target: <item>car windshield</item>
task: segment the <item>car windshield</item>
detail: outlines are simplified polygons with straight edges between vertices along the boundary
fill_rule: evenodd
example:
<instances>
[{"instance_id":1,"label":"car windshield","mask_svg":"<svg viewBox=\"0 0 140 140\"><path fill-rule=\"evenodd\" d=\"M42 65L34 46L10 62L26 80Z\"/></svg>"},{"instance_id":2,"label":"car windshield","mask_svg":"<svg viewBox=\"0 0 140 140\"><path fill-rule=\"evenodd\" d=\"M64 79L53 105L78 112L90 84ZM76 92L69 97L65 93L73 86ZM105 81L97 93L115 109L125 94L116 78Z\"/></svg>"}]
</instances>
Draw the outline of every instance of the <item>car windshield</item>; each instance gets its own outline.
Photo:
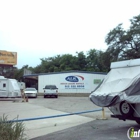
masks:
<instances>
[{"instance_id":1,"label":"car windshield","mask_svg":"<svg viewBox=\"0 0 140 140\"><path fill-rule=\"evenodd\" d=\"M36 91L36 89L34 88L26 88L25 91Z\"/></svg>"},{"instance_id":2,"label":"car windshield","mask_svg":"<svg viewBox=\"0 0 140 140\"><path fill-rule=\"evenodd\" d=\"M56 89L58 88L54 85L49 85L45 86L45 89Z\"/></svg>"}]
</instances>

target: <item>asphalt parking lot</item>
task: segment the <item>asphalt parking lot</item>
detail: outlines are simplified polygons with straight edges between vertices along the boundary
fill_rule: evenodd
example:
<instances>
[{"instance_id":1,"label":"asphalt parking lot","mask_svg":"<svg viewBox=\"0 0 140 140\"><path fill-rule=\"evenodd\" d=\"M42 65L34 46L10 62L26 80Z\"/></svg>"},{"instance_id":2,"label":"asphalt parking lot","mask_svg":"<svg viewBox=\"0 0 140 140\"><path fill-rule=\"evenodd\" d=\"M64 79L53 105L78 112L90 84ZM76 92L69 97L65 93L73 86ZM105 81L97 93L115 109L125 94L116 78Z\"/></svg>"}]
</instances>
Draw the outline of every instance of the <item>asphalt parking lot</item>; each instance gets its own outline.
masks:
<instances>
[{"instance_id":1,"label":"asphalt parking lot","mask_svg":"<svg viewBox=\"0 0 140 140\"><path fill-rule=\"evenodd\" d=\"M32 121L25 122L25 125L27 129L26 131L29 137L29 139L34 140L90 140L128 140L127 133L127 132L130 127L134 127L136 131L137 130L140 129L139 125L138 125L133 121L128 121L124 122L117 119L111 118L110 117L111 112L106 108L105 109L105 119L102 118L102 113L101 111L84 114L75 115L63 117L47 119ZM61 114L68 113L72 113L76 112L92 110L100 108L100 107L94 105L88 98L89 97L64 97L60 96L58 99L54 98L45 98L45 100L42 96L38 96L38 98L37 99L33 98L29 98L29 102L27 103L18 102L6 101L1 101L0 104L0 116L4 113L8 114L11 118L15 117L15 115L19 115L19 119L26 118L38 117L43 116L48 116ZM135 140L140 138L132 138Z\"/></svg>"},{"instance_id":2,"label":"asphalt parking lot","mask_svg":"<svg viewBox=\"0 0 140 140\"><path fill-rule=\"evenodd\" d=\"M135 122L131 121L125 121L127 122L122 121L118 121L115 119L111 119L107 120L96 120L80 125L70 128L46 135L32 139L33 140L129 140L128 135L127 137L127 132L130 127L134 127L136 131L137 130L140 129L140 128ZM136 138L132 138L131 140L139 140L140 138L140 137Z\"/></svg>"},{"instance_id":3,"label":"asphalt parking lot","mask_svg":"<svg viewBox=\"0 0 140 140\"><path fill-rule=\"evenodd\" d=\"M84 114L80 114L86 117L95 118L95 120L79 125L69 128L52 133L39 137L34 138L31 140L129 140L127 134L127 132L130 127L134 127L136 131L137 130L140 129L140 126L135 123L137 122L126 120L128 121L124 121L113 118L110 117L111 113L106 107L105 110L105 118L108 118L104 120L102 118L102 112L96 112ZM68 112L76 112L90 110L100 108L92 103L89 99L88 97L59 97L58 99L52 98L47 98L43 100L42 97L38 97L38 99L36 100L30 100L28 101L32 104L37 104L49 108L61 111ZM139 139L140 139L140 138L134 138L134 140Z\"/></svg>"},{"instance_id":4,"label":"asphalt parking lot","mask_svg":"<svg viewBox=\"0 0 140 140\"><path fill-rule=\"evenodd\" d=\"M44 100L43 96L38 96L38 98L37 99L31 98L29 98L29 103L32 104L33 104L45 107L47 108L56 110L65 112L69 113L80 112L85 111L98 109L102 109L102 108L95 105L90 101L88 97L72 97L60 96L57 98L45 98ZM100 111L101 112L96 112L83 114L79 114L82 116L89 117L97 119L102 117L102 112ZM108 118L110 118L110 115L111 113L108 108L105 108L105 116Z\"/></svg>"}]
</instances>

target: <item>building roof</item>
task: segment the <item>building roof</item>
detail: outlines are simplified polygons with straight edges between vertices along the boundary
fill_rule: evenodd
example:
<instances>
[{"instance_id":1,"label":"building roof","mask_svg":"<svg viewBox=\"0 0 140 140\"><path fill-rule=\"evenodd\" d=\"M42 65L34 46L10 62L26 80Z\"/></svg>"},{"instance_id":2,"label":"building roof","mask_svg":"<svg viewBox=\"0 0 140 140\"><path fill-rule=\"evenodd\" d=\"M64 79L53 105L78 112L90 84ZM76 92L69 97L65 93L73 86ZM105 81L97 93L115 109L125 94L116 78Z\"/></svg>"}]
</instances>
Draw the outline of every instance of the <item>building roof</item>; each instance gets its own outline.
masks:
<instances>
[{"instance_id":1,"label":"building roof","mask_svg":"<svg viewBox=\"0 0 140 140\"><path fill-rule=\"evenodd\" d=\"M94 74L106 75L108 73L102 72L98 72L84 71L79 71L71 70L73 71L69 71L55 72L43 73L33 74L23 75L24 79L25 78L38 79L38 76L43 75L50 75L57 74L70 73L81 73Z\"/></svg>"}]
</instances>

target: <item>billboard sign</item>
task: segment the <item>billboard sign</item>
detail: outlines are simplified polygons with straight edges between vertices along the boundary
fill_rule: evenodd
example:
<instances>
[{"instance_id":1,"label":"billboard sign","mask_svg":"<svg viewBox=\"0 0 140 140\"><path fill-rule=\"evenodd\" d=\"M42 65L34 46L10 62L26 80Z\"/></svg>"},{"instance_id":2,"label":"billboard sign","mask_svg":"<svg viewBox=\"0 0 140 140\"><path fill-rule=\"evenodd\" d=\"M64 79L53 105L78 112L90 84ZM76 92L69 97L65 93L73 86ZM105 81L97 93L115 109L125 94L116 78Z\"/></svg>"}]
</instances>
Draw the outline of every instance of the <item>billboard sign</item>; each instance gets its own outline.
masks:
<instances>
[{"instance_id":1,"label":"billboard sign","mask_svg":"<svg viewBox=\"0 0 140 140\"><path fill-rule=\"evenodd\" d=\"M16 65L17 63L17 52L12 52L4 51L0 50L0 64L7 65Z\"/></svg>"}]
</instances>

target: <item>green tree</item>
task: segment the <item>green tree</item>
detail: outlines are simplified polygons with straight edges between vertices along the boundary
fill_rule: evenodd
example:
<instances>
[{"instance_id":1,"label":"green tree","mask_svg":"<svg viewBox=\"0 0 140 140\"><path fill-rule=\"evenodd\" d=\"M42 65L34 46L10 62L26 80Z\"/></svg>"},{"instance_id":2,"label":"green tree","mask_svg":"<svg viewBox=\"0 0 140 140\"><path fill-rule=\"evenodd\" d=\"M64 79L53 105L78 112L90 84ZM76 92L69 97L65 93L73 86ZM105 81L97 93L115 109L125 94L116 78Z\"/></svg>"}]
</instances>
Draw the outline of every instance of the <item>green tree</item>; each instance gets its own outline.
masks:
<instances>
[{"instance_id":1,"label":"green tree","mask_svg":"<svg viewBox=\"0 0 140 140\"><path fill-rule=\"evenodd\" d=\"M33 68L32 67L28 67L28 65L24 65L21 69L16 68L14 72L14 78L19 81L24 81L23 77L24 73L24 68L31 70L33 70Z\"/></svg>"},{"instance_id":2,"label":"green tree","mask_svg":"<svg viewBox=\"0 0 140 140\"><path fill-rule=\"evenodd\" d=\"M78 69L76 70L80 70L85 71L86 70L86 66L87 62L86 61L86 57L83 51L79 52L75 52L77 53L77 60L76 64Z\"/></svg>"},{"instance_id":3,"label":"green tree","mask_svg":"<svg viewBox=\"0 0 140 140\"><path fill-rule=\"evenodd\" d=\"M104 72L108 71L108 67L106 66L109 66L105 64L108 64L104 61L107 60L107 56L106 53L102 52L104 51L93 49L92 49L88 51L86 60L87 62L87 66L86 64L87 69L85 70L99 72Z\"/></svg>"},{"instance_id":4,"label":"green tree","mask_svg":"<svg viewBox=\"0 0 140 140\"><path fill-rule=\"evenodd\" d=\"M62 71L66 71L73 70L78 66L74 65L76 64L76 60L74 56L73 58L73 55L69 54L65 54L61 56L60 65L60 70Z\"/></svg>"},{"instance_id":5,"label":"green tree","mask_svg":"<svg viewBox=\"0 0 140 140\"><path fill-rule=\"evenodd\" d=\"M131 59L140 58L140 15L134 17L130 21L130 28L128 30L124 30L122 27L122 24L120 24L115 28L108 33L105 42L107 43L108 47L107 52L111 53L110 54L110 57L112 61L122 60Z\"/></svg>"}]
</instances>

